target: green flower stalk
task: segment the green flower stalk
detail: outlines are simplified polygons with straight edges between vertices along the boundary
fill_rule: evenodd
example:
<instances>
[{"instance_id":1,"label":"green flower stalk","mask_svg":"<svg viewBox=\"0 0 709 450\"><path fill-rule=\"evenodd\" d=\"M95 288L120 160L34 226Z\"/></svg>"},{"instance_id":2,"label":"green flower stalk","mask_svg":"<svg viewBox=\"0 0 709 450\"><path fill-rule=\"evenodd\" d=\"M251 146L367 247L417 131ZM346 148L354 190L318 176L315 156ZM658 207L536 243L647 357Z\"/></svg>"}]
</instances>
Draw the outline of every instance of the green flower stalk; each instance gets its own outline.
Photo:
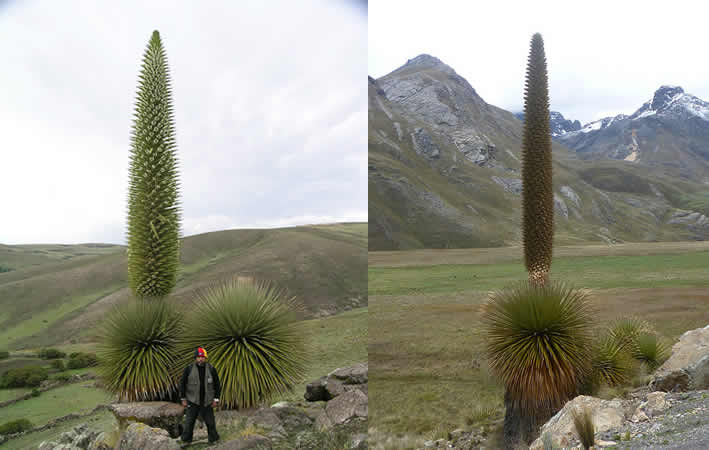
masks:
<instances>
[{"instance_id":1,"label":"green flower stalk","mask_svg":"<svg viewBox=\"0 0 709 450\"><path fill-rule=\"evenodd\" d=\"M531 282L543 284L547 282L551 264L554 226L554 206L552 180L552 154L549 118L549 101L546 62L542 37L537 33L532 36L526 76L522 162L522 175L523 185L522 200L523 212L522 221L525 264Z\"/></svg>"},{"instance_id":2,"label":"green flower stalk","mask_svg":"<svg viewBox=\"0 0 709 450\"><path fill-rule=\"evenodd\" d=\"M175 286L179 261L179 235L180 211L178 203L178 167L174 121L167 61L164 48L158 31L154 31L145 52L138 85L135 116L132 131L129 177L128 216L128 272L131 289L138 298L158 298L166 296Z\"/></svg>"}]
</instances>

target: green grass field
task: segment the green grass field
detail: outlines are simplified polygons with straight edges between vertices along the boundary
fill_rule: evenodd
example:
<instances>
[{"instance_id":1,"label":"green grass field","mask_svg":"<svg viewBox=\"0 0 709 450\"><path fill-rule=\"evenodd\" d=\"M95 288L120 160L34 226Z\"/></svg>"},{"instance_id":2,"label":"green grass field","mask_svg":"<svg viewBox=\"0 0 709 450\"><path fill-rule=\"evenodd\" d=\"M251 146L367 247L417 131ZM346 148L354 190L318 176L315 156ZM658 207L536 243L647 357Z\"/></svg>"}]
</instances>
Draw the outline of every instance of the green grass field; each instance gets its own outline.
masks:
<instances>
[{"instance_id":1,"label":"green grass field","mask_svg":"<svg viewBox=\"0 0 709 450\"><path fill-rule=\"evenodd\" d=\"M489 292L526 277L519 250L505 249L435 250L410 252L375 252L369 254L370 325L368 351L370 363L370 446L385 449L422 447L425 440L438 438L457 428L470 429L481 426L497 430L503 416L502 397L503 389L489 369L484 354L484 336L480 329L481 306ZM628 246L558 247L552 267L552 278L567 281L578 287L591 289L593 301L599 312L599 325L618 316L636 314L653 322L660 334L673 341L683 332L709 323L709 274L709 252L705 244L675 243L673 245L633 244ZM494 430L489 444L494 448L498 431Z\"/></svg>"}]
</instances>

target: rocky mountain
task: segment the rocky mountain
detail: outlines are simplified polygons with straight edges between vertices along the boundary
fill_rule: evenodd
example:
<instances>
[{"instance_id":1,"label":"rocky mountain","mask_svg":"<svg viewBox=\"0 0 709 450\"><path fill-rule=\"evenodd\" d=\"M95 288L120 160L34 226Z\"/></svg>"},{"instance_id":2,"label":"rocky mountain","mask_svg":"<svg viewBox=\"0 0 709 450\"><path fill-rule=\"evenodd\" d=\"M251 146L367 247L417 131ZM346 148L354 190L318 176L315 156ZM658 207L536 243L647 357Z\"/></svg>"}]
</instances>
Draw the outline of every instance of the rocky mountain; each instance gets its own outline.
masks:
<instances>
[{"instance_id":1,"label":"rocky mountain","mask_svg":"<svg viewBox=\"0 0 709 450\"><path fill-rule=\"evenodd\" d=\"M378 79L368 78L369 115L369 250L377 250L515 245L520 243L520 154L523 123L511 113L487 103L466 80L438 58L420 54L392 72ZM583 151L571 151L557 139L553 142L557 241L561 243L706 239L709 235L709 195L705 185L697 178L682 177L678 167L638 164L610 159L585 158ZM586 135L582 129L558 135Z\"/></svg>"},{"instance_id":2,"label":"rocky mountain","mask_svg":"<svg viewBox=\"0 0 709 450\"><path fill-rule=\"evenodd\" d=\"M650 99L632 114L604 118L587 124L580 130L560 135L558 139L585 159L618 159L630 162L675 169L680 176L698 181L705 181L709 168L709 103L687 93L680 86L661 86Z\"/></svg>"},{"instance_id":3,"label":"rocky mountain","mask_svg":"<svg viewBox=\"0 0 709 450\"><path fill-rule=\"evenodd\" d=\"M554 111L550 111L550 126L552 137L557 137L569 132L577 131L581 129L583 124L578 120L572 121L564 118L564 117L561 113ZM520 121L524 121L524 112L519 112L514 114Z\"/></svg>"}]
</instances>

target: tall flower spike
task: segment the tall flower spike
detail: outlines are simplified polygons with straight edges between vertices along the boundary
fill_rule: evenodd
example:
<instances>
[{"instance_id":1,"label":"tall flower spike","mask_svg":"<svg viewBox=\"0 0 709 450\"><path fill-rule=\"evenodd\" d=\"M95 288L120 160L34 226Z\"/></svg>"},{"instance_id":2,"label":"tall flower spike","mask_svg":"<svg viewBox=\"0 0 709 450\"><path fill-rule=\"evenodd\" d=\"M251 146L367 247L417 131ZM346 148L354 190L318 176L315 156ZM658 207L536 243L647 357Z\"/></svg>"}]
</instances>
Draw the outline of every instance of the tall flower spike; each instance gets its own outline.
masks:
<instances>
[{"instance_id":1,"label":"tall flower spike","mask_svg":"<svg viewBox=\"0 0 709 450\"><path fill-rule=\"evenodd\" d=\"M172 104L167 61L159 33L156 29L152 35L144 54L136 98L134 119L131 137L128 204L128 272L131 289L138 298L159 298L165 296L175 287L179 262L179 229L180 223L178 167L174 119L172 113Z\"/></svg>"},{"instance_id":2,"label":"tall flower spike","mask_svg":"<svg viewBox=\"0 0 709 450\"><path fill-rule=\"evenodd\" d=\"M523 182L522 203L523 210L522 221L525 264L528 272L530 282L537 284L546 284L551 264L554 227L554 207L552 177L552 159L549 108L548 81L543 41L540 34L536 33L532 36L526 76L523 143L522 156L522 178Z\"/></svg>"}]
</instances>

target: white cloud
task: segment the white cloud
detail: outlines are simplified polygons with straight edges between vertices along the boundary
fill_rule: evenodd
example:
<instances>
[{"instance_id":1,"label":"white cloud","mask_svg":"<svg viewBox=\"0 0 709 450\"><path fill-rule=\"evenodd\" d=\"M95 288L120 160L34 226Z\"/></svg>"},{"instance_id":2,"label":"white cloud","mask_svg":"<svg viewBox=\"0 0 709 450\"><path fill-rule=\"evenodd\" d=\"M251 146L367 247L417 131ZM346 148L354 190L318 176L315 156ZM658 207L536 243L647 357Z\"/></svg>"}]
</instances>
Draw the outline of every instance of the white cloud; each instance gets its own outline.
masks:
<instances>
[{"instance_id":1,"label":"white cloud","mask_svg":"<svg viewBox=\"0 0 709 450\"><path fill-rule=\"evenodd\" d=\"M347 2L320 1L294 2L144 2L133 0L119 3L70 1L60 3L47 0L0 4L0 99L0 150L4 166L0 186L4 199L0 243L59 242L124 242L129 140L137 78L143 53L153 28L161 31L171 70L181 176L183 229L186 234L249 226L268 227L295 224L303 217L330 221L367 220L366 145L366 99L365 95L367 13Z\"/></svg>"},{"instance_id":2,"label":"white cloud","mask_svg":"<svg viewBox=\"0 0 709 450\"><path fill-rule=\"evenodd\" d=\"M439 58L468 80L486 102L514 112L522 109L527 54L532 33L539 32L543 35L549 71L551 107L571 119L589 122L597 118L600 110L631 114L663 84L676 84L700 98L709 99L709 60L705 59L706 31L698 20L708 15L709 7L701 2L678 1L671 4L650 2L598 0L581 9L572 2L557 0L541 2L472 2L461 0L440 1L434 6L422 0L393 0L384 2L374 2L369 13L369 44L368 67L370 76L381 77L421 53L429 53Z\"/></svg>"}]
</instances>

